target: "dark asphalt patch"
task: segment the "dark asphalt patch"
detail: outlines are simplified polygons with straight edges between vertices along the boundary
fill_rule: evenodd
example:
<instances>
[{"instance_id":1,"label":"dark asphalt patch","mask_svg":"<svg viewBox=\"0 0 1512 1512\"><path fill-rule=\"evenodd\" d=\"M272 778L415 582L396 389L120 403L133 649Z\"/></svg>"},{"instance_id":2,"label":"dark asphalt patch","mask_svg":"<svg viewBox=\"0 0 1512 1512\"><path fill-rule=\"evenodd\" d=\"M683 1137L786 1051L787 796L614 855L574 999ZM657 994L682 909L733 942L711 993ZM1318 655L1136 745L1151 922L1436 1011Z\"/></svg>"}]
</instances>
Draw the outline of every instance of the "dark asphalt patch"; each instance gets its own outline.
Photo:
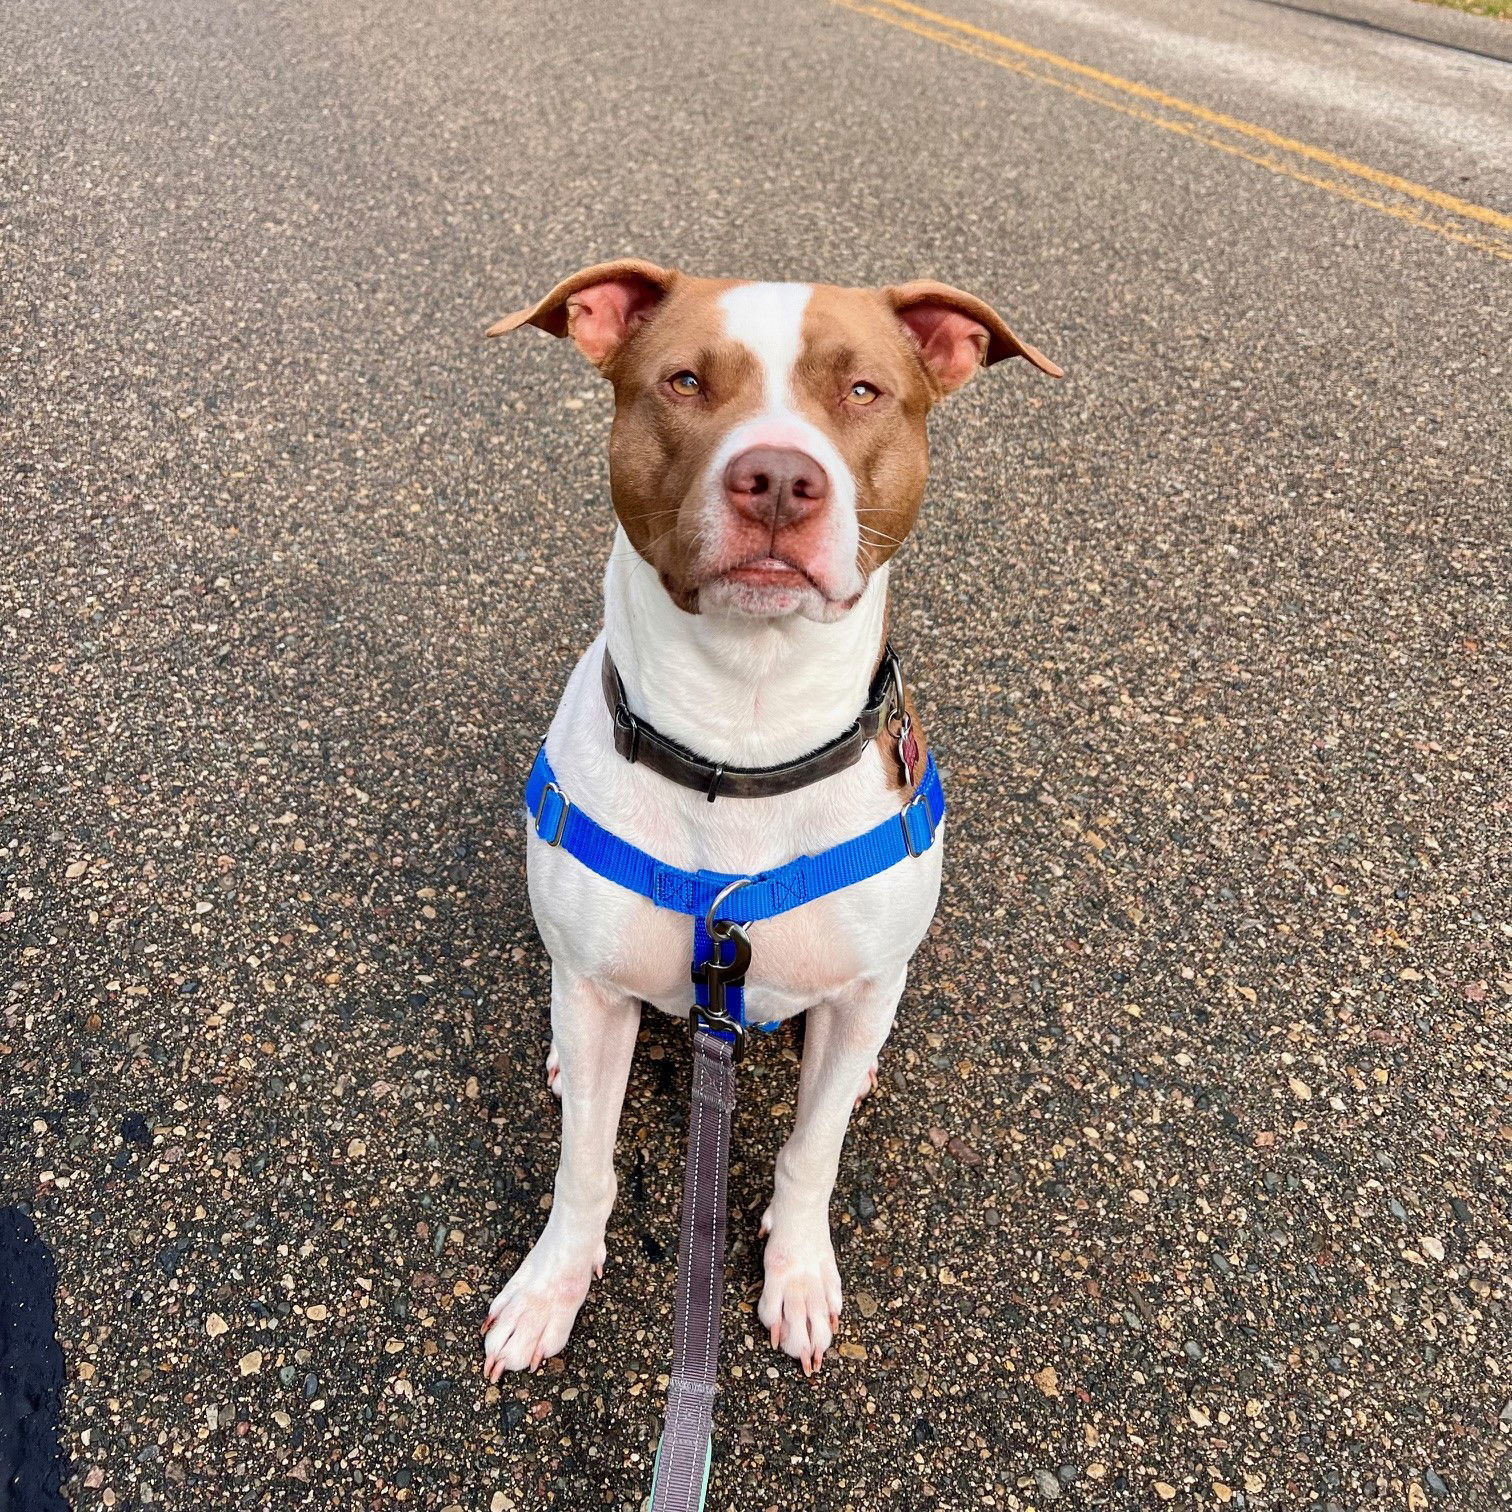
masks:
<instances>
[{"instance_id":1,"label":"dark asphalt patch","mask_svg":"<svg viewBox=\"0 0 1512 1512\"><path fill-rule=\"evenodd\" d=\"M61 1455L59 1417L63 1377L63 1356L56 1339L55 1292L58 1272L50 1249L20 1207L0 1208L0 1512L70 1512L60 1490Z\"/></svg>"}]
</instances>

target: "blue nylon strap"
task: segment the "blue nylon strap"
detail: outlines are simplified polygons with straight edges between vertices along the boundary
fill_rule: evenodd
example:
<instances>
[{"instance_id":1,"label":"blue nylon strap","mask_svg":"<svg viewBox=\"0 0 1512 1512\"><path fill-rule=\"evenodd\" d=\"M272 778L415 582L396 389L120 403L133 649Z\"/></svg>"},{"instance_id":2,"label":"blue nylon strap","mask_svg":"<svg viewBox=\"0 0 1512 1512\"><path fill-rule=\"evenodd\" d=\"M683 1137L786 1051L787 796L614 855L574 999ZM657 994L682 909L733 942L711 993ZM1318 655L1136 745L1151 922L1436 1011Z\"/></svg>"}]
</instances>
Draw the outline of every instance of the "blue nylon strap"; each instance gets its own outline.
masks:
<instances>
[{"instance_id":1,"label":"blue nylon strap","mask_svg":"<svg viewBox=\"0 0 1512 1512\"><path fill-rule=\"evenodd\" d=\"M906 858L923 854L932 846L946 807L942 783L932 753L913 797L900 814L851 839L814 855L806 855L753 877L721 905L721 916L741 924L770 918L885 871ZM709 871L692 871L670 866L602 827L569 800L558 785L542 745L525 786L525 803L540 838L565 850L597 874L669 910L702 918L718 893L740 876Z\"/></svg>"},{"instance_id":2,"label":"blue nylon strap","mask_svg":"<svg viewBox=\"0 0 1512 1512\"><path fill-rule=\"evenodd\" d=\"M702 1008L709 1007L709 989L701 971L713 955L713 942L708 933L703 915L694 917L692 972L696 1005ZM743 1016L736 1021L743 1022ZM736 1017L732 1010L731 1016Z\"/></svg>"}]
</instances>

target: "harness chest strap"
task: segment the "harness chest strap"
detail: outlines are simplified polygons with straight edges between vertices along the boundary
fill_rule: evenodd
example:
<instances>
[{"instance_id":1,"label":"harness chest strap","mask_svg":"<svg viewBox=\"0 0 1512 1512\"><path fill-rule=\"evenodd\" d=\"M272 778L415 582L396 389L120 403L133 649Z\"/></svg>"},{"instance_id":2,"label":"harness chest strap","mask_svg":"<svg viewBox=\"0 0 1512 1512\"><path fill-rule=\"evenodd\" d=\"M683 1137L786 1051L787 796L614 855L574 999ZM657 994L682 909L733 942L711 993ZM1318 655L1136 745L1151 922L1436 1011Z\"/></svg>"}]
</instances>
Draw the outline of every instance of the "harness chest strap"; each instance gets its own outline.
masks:
<instances>
[{"instance_id":1,"label":"harness chest strap","mask_svg":"<svg viewBox=\"0 0 1512 1512\"><path fill-rule=\"evenodd\" d=\"M716 896L736 882L743 883L721 910L721 916L742 924L770 918L883 872L909 856L920 856L931 847L946 807L942 783L932 753L912 798L897 815L842 843L750 877L671 866L600 826L582 808L572 803L559 785L543 744L528 777L524 798L538 836L549 845L566 850L590 870L665 909L690 916L706 914Z\"/></svg>"}]
</instances>

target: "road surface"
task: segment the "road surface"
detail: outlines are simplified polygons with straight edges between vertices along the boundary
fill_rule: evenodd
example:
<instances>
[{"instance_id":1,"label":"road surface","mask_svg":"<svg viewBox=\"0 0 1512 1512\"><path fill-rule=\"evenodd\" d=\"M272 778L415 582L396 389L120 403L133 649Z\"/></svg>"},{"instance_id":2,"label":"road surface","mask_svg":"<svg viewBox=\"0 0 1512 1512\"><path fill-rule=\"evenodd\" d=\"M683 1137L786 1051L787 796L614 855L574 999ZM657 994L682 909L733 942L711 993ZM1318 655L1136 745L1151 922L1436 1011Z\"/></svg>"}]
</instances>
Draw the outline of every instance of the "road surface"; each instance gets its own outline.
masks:
<instances>
[{"instance_id":1,"label":"road surface","mask_svg":"<svg viewBox=\"0 0 1512 1512\"><path fill-rule=\"evenodd\" d=\"M630 252L704 272L869 282L933 274L984 294L1069 377L998 367L939 411L926 520L900 562L894 622L954 803L944 903L842 1168L834 1215L848 1302L841 1353L811 1382L758 1336L756 1222L795 1089L795 1042L765 1042L749 1063L737 1128L731 1300L711 1509L1487 1508L1512 1497L1508 1282L1512 563L1508 524L1512 73L1496 23L1445 21L1457 45L1415 40L1409 0L1349 0L1345 20L1273 0L1001 0L612 5L22 1L0 54L0 476L0 925L4 1199L25 1201L58 1258L74 1507L634 1509L646 1489L668 1349L684 1103L680 1034L648 1019L623 1124L609 1267L560 1362L487 1390L476 1332L484 1304L540 1225L555 1163L557 1108L544 1086L547 972L524 897L517 791L571 662L597 628L597 578L609 541L606 392L567 347L531 333L485 347L482 327L584 262Z\"/></svg>"}]
</instances>

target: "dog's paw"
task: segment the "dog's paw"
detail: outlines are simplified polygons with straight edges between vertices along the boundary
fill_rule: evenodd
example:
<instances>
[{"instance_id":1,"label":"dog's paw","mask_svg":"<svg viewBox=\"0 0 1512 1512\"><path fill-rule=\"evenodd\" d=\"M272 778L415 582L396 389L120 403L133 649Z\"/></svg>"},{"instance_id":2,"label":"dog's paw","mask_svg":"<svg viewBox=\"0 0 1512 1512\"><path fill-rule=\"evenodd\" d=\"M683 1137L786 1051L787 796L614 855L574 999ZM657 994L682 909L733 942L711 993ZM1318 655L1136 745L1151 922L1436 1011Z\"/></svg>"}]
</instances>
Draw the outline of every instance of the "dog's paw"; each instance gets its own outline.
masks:
<instances>
[{"instance_id":1,"label":"dog's paw","mask_svg":"<svg viewBox=\"0 0 1512 1512\"><path fill-rule=\"evenodd\" d=\"M492 1303L484 1324L485 1378L496 1382L505 1371L536 1370L544 1360L560 1353L566 1344L576 1317L595 1275L601 1276L606 1255L602 1242L594 1253L557 1243L548 1231L537 1243Z\"/></svg>"},{"instance_id":2,"label":"dog's paw","mask_svg":"<svg viewBox=\"0 0 1512 1512\"><path fill-rule=\"evenodd\" d=\"M815 1232L774 1229L765 1249L765 1284L758 1306L758 1316L768 1331L772 1343L800 1363L806 1376L818 1371L833 1339L842 1306L841 1281L827 1230L821 1225ZM763 1232L772 1227L770 1212L763 1222Z\"/></svg>"},{"instance_id":3,"label":"dog's paw","mask_svg":"<svg viewBox=\"0 0 1512 1512\"><path fill-rule=\"evenodd\" d=\"M868 1068L854 1099L853 1110L859 1108L862 1102L876 1089L878 1082L878 1063L874 1060Z\"/></svg>"},{"instance_id":4,"label":"dog's paw","mask_svg":"<svg viewBox=\"0 0 1512 1512\"><path fill-rule=\"evenodd\" d=\"M560 1080L560 1059L554 1040L549 1049L545 1067L546 1081L548 1089L560 1099L562 1095Z\"/></svg>"}]
</instances>

